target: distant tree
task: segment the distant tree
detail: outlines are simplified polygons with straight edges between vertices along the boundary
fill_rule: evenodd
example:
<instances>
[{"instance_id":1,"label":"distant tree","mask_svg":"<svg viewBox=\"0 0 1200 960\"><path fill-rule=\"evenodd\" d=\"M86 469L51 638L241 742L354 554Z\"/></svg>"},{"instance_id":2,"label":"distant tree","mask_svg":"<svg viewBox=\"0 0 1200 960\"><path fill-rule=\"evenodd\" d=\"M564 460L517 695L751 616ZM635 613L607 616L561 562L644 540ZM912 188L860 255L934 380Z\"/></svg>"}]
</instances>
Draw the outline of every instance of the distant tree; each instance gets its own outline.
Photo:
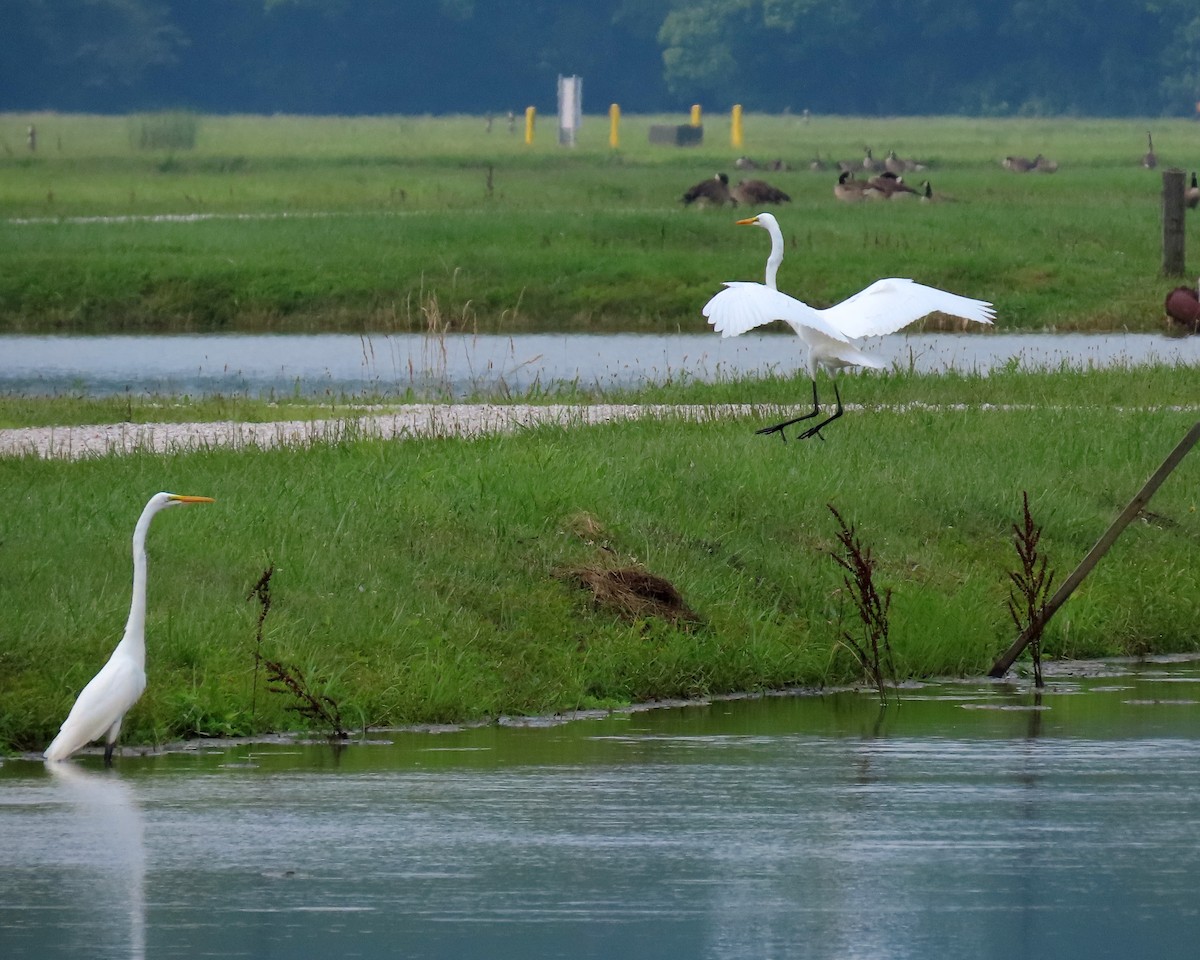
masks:
<instances>
[{"instance_id":1,"label":"distant tree","mask_svg":"<svg viewBox=\"0 0 1200 960\"><path fill-rule=\"evenodd\" d=\"M722 110L737 101L751 110L876 114L1192 114L1200 93L1200 15L1195 0L868 0L0 0L0 109L77 109L116 112L177 106L216 112L385 113L484 112L552 105L557 74L582 74L586 110L600 112L613 100L634 111L675 110L697 100Z\"/></svg>"},{"instance_id":2,"label":"distant tree","mask_svg":"<svg viewBox=\"0 0 1200 960\"><path fill-rule=\"evenodd\" d=\"M135 88L151 69L176 62L178 51L187 41L171 21L167 4L153 0L0 0L0 85L11 104L65 108L93 108L111 98L115 91L127 92Z\"/></svg>"}]
</instances>

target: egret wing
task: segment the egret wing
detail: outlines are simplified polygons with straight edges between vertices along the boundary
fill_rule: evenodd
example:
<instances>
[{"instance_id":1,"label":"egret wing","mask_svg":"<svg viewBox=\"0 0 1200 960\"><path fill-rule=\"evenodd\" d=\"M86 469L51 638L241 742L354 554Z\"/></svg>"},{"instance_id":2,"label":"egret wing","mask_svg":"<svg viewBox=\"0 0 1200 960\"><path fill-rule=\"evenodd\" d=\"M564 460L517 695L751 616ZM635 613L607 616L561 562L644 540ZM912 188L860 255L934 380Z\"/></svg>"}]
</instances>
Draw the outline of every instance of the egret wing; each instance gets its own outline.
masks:
<instances>
[{"instance_id":1,"label":"egret wing","mask_svg":"<svg viewBox=\"0 0 1200 960\"><path fill-rule=\"evenodd\" d=\"M102 737L136 702L144 690L146 681L144 672L129 659L122 657L109 661L83 689L61 727L59 733L43 755L49 760L65 759L87 744Z\"/></svg>"},{"instance_id":2,"label":"egret wing","mask_svg":"<svg viewBox=\"0 0 1200 960\"><path fill-rule=\"evenodd\" d=\"M840 342L846 342L848 338L818 311L800 301L777 290L755 282L727 282L724 289L711 298L701 311L711 326L724 337L732 337L775 320L782 320L794 328L798 325L816 330Z\"/></svg>"},{"instance_id":3,"label":"egret wing","mask_svg":"<svg viewBox=\"0 0 1200 960\"><path fill-rule=\"evenodd\" d=\"M935 311L985 324L992 324L995 314L992 304L914 282L910 279L887 278L879 280L844 301L819 312L823 318L847 337L853 339L892 333Z\"/></svg>"}]
</instances>

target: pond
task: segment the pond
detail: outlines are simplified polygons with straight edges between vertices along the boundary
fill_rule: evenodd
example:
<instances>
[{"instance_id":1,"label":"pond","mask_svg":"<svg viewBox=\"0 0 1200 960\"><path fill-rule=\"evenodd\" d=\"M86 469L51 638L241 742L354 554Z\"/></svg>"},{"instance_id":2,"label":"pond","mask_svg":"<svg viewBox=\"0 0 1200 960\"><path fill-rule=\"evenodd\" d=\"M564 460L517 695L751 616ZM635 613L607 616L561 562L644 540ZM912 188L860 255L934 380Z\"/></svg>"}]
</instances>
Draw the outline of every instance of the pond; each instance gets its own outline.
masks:
<instances>
[{"instance_id":1,"label":"pond","mask_svg":"<svg viewBox=\"0 0 1200 960\"><path fill-rule=\"evenodd\" d=\"M791 374L803 363L803 345L790 333L753 332L727 341L713 334L495 335L356 335L0 336L0 393L82 393L100 395L126 392L180 394L359 393L409 394L419 399L456 399L476 395L517 394L573 383L585 388L635 388L645 384ZM923 372L981 372L1012 363L1031 369L1141 364L1154 362L1200 364L1200 337L1172 338L1150 334L985 334L928 333L871 338L865 348L891 365Z\"/></svg>"},{"instance_id":2,"label":"pond","mask_svg":"<svg viewBox=\"0 0 1200 960\"><path fill-rule=\"evenodd\" d=\"M1053 677L1040 700L1022 683L952 682L910 686L886 710L860 692L751 698L540 722L380 734L336 750L325 743L206 746L144 758L123 757L107 772L94 754L55 766L11 758L0 770L0 954L7 958L170 957L651 958L1066 958L1179 956L1200 938L1200 666L1165 659L1145 664L1099 666Z\"/></svg>"}]
</instances>

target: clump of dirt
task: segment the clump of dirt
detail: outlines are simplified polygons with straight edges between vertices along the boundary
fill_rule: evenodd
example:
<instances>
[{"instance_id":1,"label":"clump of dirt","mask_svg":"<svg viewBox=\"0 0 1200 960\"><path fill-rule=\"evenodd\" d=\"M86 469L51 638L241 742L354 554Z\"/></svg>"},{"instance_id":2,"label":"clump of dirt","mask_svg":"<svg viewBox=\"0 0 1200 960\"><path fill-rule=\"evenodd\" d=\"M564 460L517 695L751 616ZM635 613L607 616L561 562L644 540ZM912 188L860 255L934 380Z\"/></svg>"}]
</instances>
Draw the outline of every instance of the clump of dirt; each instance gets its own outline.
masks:
<instances>
[{"instance_id":1,"label":"clump of dirt","mask_svg":"<svg viewBox=\"0 0 1200 960\"><path fill-rule=\"evenodd\" d=\"M614 611L625 619L636 620L652 617L661 617L674 623L682 621L696 622L699 618L687 605L677 588L668 580L635 566L616 567L584 566L558 572L560 576L590 590L597 606Z\"/></svg>"}]
</instances>

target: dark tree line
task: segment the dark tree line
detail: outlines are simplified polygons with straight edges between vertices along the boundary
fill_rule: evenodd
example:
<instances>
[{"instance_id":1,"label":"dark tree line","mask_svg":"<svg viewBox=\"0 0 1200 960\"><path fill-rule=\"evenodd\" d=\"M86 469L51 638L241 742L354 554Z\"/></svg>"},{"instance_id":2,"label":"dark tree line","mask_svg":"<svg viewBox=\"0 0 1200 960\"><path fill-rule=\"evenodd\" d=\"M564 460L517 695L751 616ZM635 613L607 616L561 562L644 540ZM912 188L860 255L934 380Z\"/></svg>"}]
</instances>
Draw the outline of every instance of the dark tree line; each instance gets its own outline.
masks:
<instances>
[{"instance_id":1,"label":"dark tree line","mask_svg":"<svg viewBox=\"0 0 1200 960\"><path fill-rule=\"evenodd\" d=\"M45 109L115 112L184 107L209 112L430 113L499 111L553 103L554 80L559 73L584 76L586 110L600 113L610 101L636 112L677 110L697 101L721 110L738 101L751 110L866 114L1191 115L1200 96L1200 6L1190 0L732 0L0 0L0 111Z\"/></svg>"}]
</instances>

